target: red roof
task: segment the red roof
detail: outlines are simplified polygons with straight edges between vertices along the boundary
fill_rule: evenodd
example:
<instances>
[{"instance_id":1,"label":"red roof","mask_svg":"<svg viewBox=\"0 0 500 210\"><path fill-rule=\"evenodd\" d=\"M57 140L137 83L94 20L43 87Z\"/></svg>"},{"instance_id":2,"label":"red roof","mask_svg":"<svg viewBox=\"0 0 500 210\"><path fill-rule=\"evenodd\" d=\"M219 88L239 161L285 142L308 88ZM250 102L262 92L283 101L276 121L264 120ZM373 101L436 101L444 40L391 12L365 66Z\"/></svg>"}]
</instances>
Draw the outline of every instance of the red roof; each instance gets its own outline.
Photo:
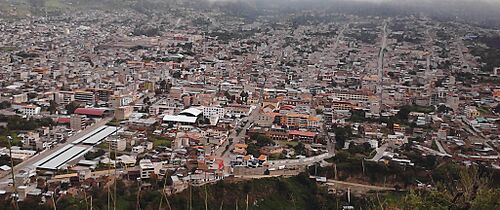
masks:
<instances>
[{"instance_id":1,"label":"red roof","mask_svg":"<svg viewBox=\"0 0 500 210\"><path fill-rule=\"evenodd\" d=\"M70 123L70 121L71 119L66 117L62 117L57 119L57 123L61 124L65 124Z\"/></svg>"},{"instance_id":2,"label":"red roof","mask_svg":"<svg viewBox=\"0 0 500 210\"><path fill-rule=\"evenodd\" d=\"M294 108L294 106L290 105L284 105L280 107L280 110L290 110Z\"/></svg>"},{"instance_id":3,"label":"red roof","mask_svg":"<svg viewBox=\"0 0 500 210\"><path fill-rule=\"evenodd\" d=\"M308 137L315 137L316 135L317 134L313 132L303 131L295 130L291 130L290 132L289 130L289 135L303 136Z\"/></svg>"},{"instance_id":4,"label":"red roof","mask_svg":"<svg viewBox=\"0 0 500 210\"><path fill-rule=\"evenodd\" d=\"M77 114L83 115L98 116L102 116L104 114L105 110L101 109L87 108L77 108L74 113Z\"/></svg>"}]
</instances>

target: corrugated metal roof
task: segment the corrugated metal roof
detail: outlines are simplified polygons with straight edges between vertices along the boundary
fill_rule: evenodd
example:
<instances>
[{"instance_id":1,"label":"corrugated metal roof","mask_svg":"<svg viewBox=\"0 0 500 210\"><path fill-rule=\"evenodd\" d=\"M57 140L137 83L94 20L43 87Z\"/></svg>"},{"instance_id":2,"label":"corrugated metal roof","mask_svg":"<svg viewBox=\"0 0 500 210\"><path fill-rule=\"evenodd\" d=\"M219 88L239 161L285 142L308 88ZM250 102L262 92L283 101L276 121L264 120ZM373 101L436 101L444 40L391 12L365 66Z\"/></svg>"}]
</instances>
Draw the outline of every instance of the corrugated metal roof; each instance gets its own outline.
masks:
<instances>
[{"instance_id":1,"label":"corrugated metal roof","mask_svg":"<svg viewBox=\"0 0 500 210\"><path fill-rule=\"evenodd\" d=\"M185 110L184 109L181 113L180 111L180 115L185 114L191 115L195 117L199 116L202 112L203 111L196 108L189 108Z\"/></svg>"},{"instance_id":2,"label":"corrugated metal roof","mask_svg":"<svg viewBox=\"0 0 500 210\"><path fill-rule=\"evenodd\" d=\"M101 109L87 108L78 108L73 112L76 114L86 115L95 116L102 116L104 114L105 110Z\"/></svg>"},{"instance_id":3,"label":"corrugated metal roof","mask_svg":"<svg viewBox=\"0 0 500 210\"><path fill-rule=\"evenodd\" d=\"M40 160L33 165L38 166L39 166L47 162L53 158L64 152L74 146L70 144L68 144L57 151L51 154Z\"/></svg>"},{"instance_id":4,"label":"corrugated metal roof","mask_svg":"<svg viewBox=\"0 0 500 210\"><path fill-rule=\"evenodd\" d=\"M96 144L105 138L114 133L118 130L118 128L114 126L107 126L106 128L95 134L84 141L83 140L83 144L89 144L93 145Z\"/></svg>"},{"instance_id":5,"label":"corrugated metal roof","mask_svg":"<svg viewBox=\"0 0 500 210\"><path fill-rule=\"evenodd\" d=\"M103 130L109 126L101 126L87 134L72 142L72 144L78 144L86 140L91 137L97 133L102 131Z\"/></svg>"},{"instance_id":6,"label":"corrugated metal roof","mask_svg":"<svg viewBox=\"0 0 500 210\"><path fill-rule=\"evenodd\" d=\"M57 156L53 158L39 166L38 167L38 168L54 170L60 169L64 164L83 155L88 148L82 147L74 146L57 155Z\"/></svg>"},{"instance_id":7,"label":"corrugated metal roof","mask_svg":"<svg viewBox=\"0 0 500 210\"><path fill-rule=\"evenodd\" d=\"M195 123L197 119L197 117L192 117L181 115L166 115L163 117L163 121L170 122L190 123Z\"/></svg>"}]
</instances>

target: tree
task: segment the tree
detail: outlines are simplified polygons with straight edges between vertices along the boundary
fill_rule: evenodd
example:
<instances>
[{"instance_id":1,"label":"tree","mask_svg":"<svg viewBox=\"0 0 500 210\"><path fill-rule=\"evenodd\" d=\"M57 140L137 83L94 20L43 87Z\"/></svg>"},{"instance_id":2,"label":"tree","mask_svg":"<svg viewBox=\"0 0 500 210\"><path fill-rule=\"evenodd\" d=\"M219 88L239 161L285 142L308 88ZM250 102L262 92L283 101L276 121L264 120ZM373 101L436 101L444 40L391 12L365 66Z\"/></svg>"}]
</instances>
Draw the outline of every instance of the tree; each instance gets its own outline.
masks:
<instances>
[{"instance_id":1,"label":"tree","mask_svg":"<svg viewBox=\"0 0 500 210\"><path fill-rule=\"evenodd\" d=\"M0 102L0 109L4 109L9 108L11 107L11 103L7 101L4 101Z\"/></svg>"},{"instance_id":2,"label":"tree","mask_svg":"<svg viewBox=\"0 0 500 210\"><path fill-rule=\"evenodd\" d=\"M65 106L65 110L66 109L68 114L73 114L76 109L79 108L79 104L76 102L71 102Z\"/></svg>"},{"instance_id":3,"label":"tree","mask_svg":"<svg viewBox=\"0 0 500 210\"><path fill-rule=\"evenodd\" d=\"M409 114L411 111L410 107L408 106L404 106L400 108L400 109L396 115L397 118L402 121L407 121L408 119Z\"/></svg>"},{"instance_id":4,"label":"tree","mask_svg":"<svg viewBox=\"0 0 500 210\"><path fill-rule=\"evenodd\" d=\"M252 140L253 138L256 142L256 145L260 147L269 146L274 145L274 141L270 138L266 136L259 134L252 136Z\"/></svg>"},{"instance_id":5,"label":"tree","mask_svg":"<svg viewBox=\"0 0 500 210\"><path fill-rule=\"evenodd\" d=\"M143 101L144 104L148 104L149 106L150 100L149 96L146 96Z\"/></svg>"},{"instance_id":6,"label":"tree","mask_svg":"<svg viewBox=\"0 0 500 210\"><path fill-rule=\"evenodd\" d=\"M247 103L249 94L247 92L243 91L242 91L240 95L241 98L243 102Z\"/></svg>"},{"instance_id":7,"label":"tree","mask_svg":"<svg viewBox=\"0 0 500 210\"><path fill-rule=\"evenodd\" d=\"M55 114L57 110L58 104L53 100L52 100L48 103L50 104L49 106L49 110L50 114Z\"/></svg>"},{"instance_id":8,"label":"tree","mask_svg":"<svg viewBox=\"0 0 500 210\"><path fill-rule=\"evenodd\" d=\"M494 112L498 114L500 113L500 103L494 108Z\"/></svg>"},{"instance_id":9,"label":"tree","mask_svg":"<svg viewBox=\"0 0 500 210\"><path fill-rule=\"evenodd\" d=\"M181 77L181 72L179 71L175 71L172 75L173 78L180 79Z\"/></svg>"},{"instance_id":10,"label":"tree","mask_svg":"<svg viewBox=\"0 0 500 210\"><path fill-rule=\"evenodd\" d=\"M305 145L301 142L298 143L298 144L293 147L293 150L294 148L296 154L299 155L304 155L306 154L306 150Z\"/></svg>"},{"instance_id":11,"label":"tree","mask_svg":"<svg viewBox=\"0 0 500 210\"><path fill-rule=\"evenodd\" d=\"M336 127L333 129L335 134L335 138L337 146L342 147L340 148L344 147L345 142L352 136L352 130L350 126L348 125L344 126L346 127Z\"/></svg>"},{"instance_id":12,"label":"tree","mask_svg":"<svg viewBox=\"0 0 500 210\"><path fill-rule=\"evenodd\" d=\"M445 105L439 105L437 109L437 112L440 113L449 113L447 112L454 110L450 108Z\"/></svg>"}]
</instances>

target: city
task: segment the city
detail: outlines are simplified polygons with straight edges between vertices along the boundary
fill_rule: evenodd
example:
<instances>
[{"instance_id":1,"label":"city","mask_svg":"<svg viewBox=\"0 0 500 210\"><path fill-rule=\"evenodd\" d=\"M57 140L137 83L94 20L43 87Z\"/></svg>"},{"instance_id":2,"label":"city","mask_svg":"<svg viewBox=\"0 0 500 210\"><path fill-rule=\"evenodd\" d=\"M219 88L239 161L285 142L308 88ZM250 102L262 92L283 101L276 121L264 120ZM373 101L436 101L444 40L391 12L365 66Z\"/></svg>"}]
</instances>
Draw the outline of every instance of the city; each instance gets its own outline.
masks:
<instances>
[{"instance_id":1,"label":"city","mask_svg":"<svg viewBox=\"0 0 500 210\"><path fill-rule=\"evenodd\" d=\"M241 6L237 3L210 1L132 1L121 4L102 2L93 7L77 1L43 1L42 7L32 2L2 0L0 9L0 203L7 209L213 209L218 208L287 209L293 205L278 199L291 199L296 209L415 209L417 206L396 207L389 201L419 195L425 204L427 194L439 193L448 200L430 204L451 209L498 209L500 162L500 30L458 20L437 20L428 14L383 16L333 12L327 8L281 10L270 6L257 14L256 8ZM296 197L315 192L313 204L306 204L311 197ZM448 185L458 192L443 189ZM381 202L378 193L383 194L385 201Z\"/></svg>"}]
</instances>

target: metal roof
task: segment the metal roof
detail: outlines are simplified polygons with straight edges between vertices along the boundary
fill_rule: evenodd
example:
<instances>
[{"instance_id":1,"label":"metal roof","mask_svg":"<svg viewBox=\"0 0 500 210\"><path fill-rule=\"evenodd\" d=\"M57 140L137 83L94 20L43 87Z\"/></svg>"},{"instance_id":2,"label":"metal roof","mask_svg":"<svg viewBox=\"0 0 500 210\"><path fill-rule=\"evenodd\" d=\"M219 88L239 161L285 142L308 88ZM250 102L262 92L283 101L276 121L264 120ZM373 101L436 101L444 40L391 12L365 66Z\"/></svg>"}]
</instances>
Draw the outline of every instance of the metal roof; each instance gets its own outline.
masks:
<instances>
[{"instance_id":1,"label":"metal roof","mask_svg":"<svg viewBox=\"0 0 500 210\"><path fill-rule=\"evenodd\" d=\"M72 144L78 144L86 140L91 137L97 133L102 131L103 130L107 127L109 126L101 126L87 134L72 142Z\"/></svg>"},{"instance_id":2,"label":"metal roof","mask_svg":"<svg viewBox=\"0 0 500 210\"><path fill-rule=\"evenodd\" d=\"M83 144L89 144L94 145L98 143L107 137L114 133L118 131L118 127L112 126L107 126L102 130L96 133L85 140L84 139Z\"/></svg>"},{"instance_id":3,"label":"metal roof","mask_svg":"<svg viewBox=\"0 0 500 210\"><path fill-rule=\"evenodd\" d=\"M75 145L68 144L57 151L45 157L34 164L35 166L39 166L47 162L53 158L64 152L74 146Z\"/></svg>"},{"instance_id":4,"label":"metal roof","mask_svg":"<svg viewBox=\"0 0 500 210\"><path fill-rule=\"evenodd\" d=\"M189 108L185 110L184 109L181 113L180 111L180 115L186 114L191 115L194 117L195 117L199 116L202 112L203 111L196 108Z\"/></svg>"},{"instance_id":5,"label":"metal roof","mask_svg":"<svg viewBox=\"0 0 500 210\"><path fill-rule=\"evenodd\" d=\"M56 156L50 159L37 167L38 168L53 170L55 170L59 169L63 166L68 162L77 158L85 154L86 151L88 151L88 148L84 147L75 146L74 147L70 147L70 148L65 150L60 153L58 151Z\"/></svg>"},{"instance_id":6,"label":"metal roof","mask_svg":"<svg viewBox=\"0 0 500 210\"><path fill-rule=\"evenodd\" d=\"M102 116L104 114L105 110L103 109L87 108L78 108L73 112L76 114L86 115L97 116Z\"/></svg>"},{"instance_id":7,"label":"metal roof","mask_svg":"<svg viewBox=\"0 0 500 210\"><path fill-rule=\"evenodd\" d=\"M163 117L163 121L167 122L171 122L188 123L195 123L197 119L197 117L193 117L181 115L166 115Z\"/></svg>"}]
</instances>

